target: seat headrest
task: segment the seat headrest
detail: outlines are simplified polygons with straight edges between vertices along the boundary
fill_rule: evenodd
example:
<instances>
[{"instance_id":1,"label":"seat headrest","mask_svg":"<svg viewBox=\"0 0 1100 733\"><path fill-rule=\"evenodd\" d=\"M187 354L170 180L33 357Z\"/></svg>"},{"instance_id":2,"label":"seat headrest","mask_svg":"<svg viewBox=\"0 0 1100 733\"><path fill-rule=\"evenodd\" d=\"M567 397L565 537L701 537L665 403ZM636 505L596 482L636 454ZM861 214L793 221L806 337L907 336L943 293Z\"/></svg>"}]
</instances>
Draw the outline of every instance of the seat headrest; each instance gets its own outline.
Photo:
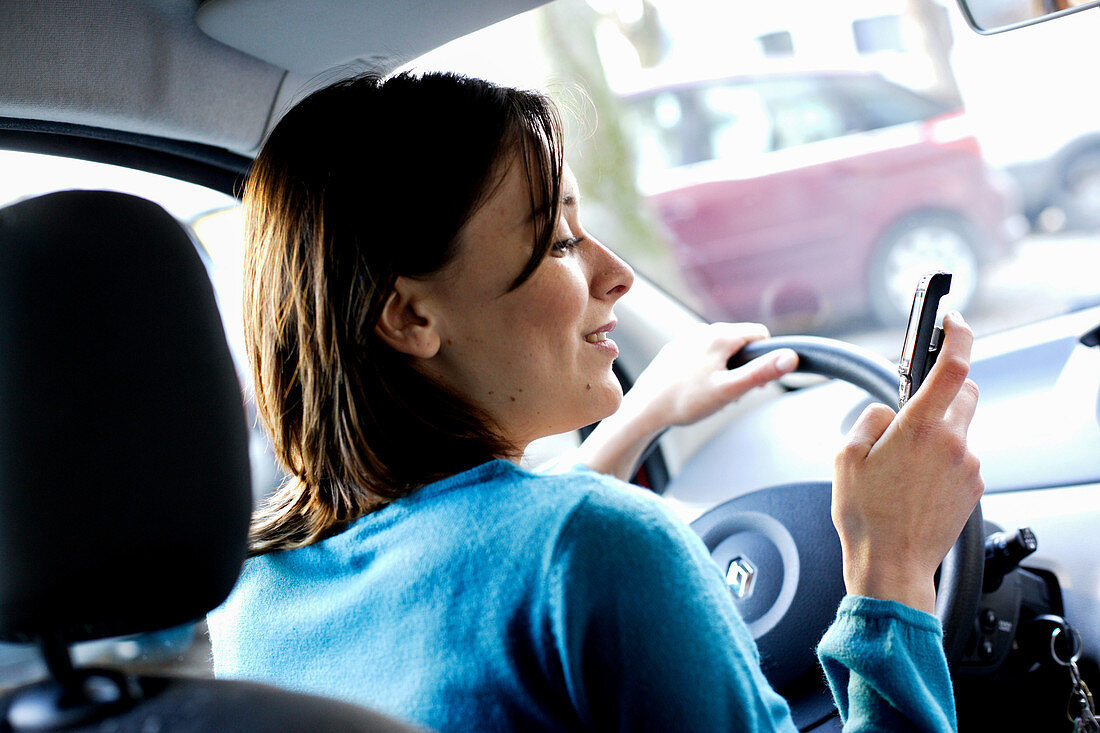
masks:
<instances>
[{"instance_id":1,"label":"seat headrest","mask_svg":"<svg viewBox=\"0 0 1100 733\"><path fill-rule=\"evenodd\" d=\"M0 209L0 640L28 641L40 634L60 634L68 641L135 633L182 623L202 616L228 596L242 565L251 504L246 424L241 394L209 279L186 231L159 206L132 196L102 191L68 191L38 197Z\"/></svg>"}]
</instances>

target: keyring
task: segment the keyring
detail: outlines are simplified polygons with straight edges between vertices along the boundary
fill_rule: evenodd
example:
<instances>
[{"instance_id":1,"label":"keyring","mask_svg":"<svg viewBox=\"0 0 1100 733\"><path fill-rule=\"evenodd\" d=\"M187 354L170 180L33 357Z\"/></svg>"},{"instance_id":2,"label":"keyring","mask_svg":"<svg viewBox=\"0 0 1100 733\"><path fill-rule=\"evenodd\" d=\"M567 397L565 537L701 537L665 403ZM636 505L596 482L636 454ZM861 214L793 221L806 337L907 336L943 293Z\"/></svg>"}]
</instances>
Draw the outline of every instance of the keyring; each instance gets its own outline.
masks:
<instances>
[{"instance_id":1,"label":"keyring","mask_svg":"<svg viewBox=\"0 0 1100 733\"><path fill-rule=\"evenodd\" d=\"M1053 629L1051 634L1050 647L1051 658L1059 665L1069 667L1073 666L1079 658L1082 651L1082 641L1079 632L1071 627L1068 629L1072 635L1073 645L1072 647L1073 651L1068 661L1063 661L1056 651L1056 640L1063 630L1059 625Z\"/></svg>"}]
</instances>

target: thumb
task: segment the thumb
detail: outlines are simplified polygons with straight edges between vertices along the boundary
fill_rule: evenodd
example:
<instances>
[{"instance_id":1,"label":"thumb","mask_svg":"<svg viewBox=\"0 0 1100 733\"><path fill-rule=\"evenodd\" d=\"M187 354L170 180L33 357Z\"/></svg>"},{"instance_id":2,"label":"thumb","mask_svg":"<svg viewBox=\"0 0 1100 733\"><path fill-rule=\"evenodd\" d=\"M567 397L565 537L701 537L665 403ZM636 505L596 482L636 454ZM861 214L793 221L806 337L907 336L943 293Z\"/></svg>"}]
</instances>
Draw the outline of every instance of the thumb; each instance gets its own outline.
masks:
<instances>
[{"instance_id":1,"label":"thumb","mask_svg":"<svg viewBox=\"0 0 1100 733\"><path fill-rule=\"evenodd\" d=\"M885 432L893 420L896 414L889 406L877 402L867 406L848 433L846 439L846 444L852 451L862 457L866 457L877 442Z\"/></svg>"}]
</instances>

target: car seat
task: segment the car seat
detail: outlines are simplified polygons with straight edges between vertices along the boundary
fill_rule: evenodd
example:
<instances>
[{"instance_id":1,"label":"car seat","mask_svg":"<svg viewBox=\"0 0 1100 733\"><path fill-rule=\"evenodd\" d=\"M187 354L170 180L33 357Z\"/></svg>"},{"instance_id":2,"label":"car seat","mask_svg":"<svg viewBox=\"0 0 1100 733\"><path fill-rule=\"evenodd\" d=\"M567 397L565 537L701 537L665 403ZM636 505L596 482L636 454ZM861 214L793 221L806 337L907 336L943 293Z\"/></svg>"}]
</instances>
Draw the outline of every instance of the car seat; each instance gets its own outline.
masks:
<instances>
[{"instance_id":1,"label":"car seat","mask_svg":"<svg viewBox=\"0 0 1100 733\"><path fill-rule=\"evenodd\" d=\"M38 644L50 678L0 695L0 730L224 731L265 730L409 731L414 729L352 705L247 682L143 676L122 670L74 667L69 647L75 642L163 629L200 618L226 598L241 568L252 501L246 427L241 395L209 279L187 232L161 208L141 198L112 192L67 190L0 208L0 640Z\"/></svg>"}]
</instances>

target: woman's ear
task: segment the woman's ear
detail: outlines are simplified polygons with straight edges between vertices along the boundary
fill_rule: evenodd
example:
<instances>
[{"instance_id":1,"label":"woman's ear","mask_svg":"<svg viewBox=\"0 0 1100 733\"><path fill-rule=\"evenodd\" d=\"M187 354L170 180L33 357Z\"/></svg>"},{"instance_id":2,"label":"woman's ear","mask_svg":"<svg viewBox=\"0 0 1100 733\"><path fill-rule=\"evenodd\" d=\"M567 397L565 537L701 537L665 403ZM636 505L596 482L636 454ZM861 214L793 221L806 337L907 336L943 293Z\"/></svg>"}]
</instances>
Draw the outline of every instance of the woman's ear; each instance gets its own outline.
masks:
<instances>
[{"instance_id":1,"label":"woman's ear","mask_svg":"<svg viewBox=\"0 0 1100 733\"><path fill-rule=\"evenodd\" d=\"M399 352L426 359L433 357L439 351L440 339L433 320L428 310L424 308L425 295L419 286L423 283L399 275L383 306L381 314L375 328L375 333L387 344Z\"/></svg>"}]
</instances>

